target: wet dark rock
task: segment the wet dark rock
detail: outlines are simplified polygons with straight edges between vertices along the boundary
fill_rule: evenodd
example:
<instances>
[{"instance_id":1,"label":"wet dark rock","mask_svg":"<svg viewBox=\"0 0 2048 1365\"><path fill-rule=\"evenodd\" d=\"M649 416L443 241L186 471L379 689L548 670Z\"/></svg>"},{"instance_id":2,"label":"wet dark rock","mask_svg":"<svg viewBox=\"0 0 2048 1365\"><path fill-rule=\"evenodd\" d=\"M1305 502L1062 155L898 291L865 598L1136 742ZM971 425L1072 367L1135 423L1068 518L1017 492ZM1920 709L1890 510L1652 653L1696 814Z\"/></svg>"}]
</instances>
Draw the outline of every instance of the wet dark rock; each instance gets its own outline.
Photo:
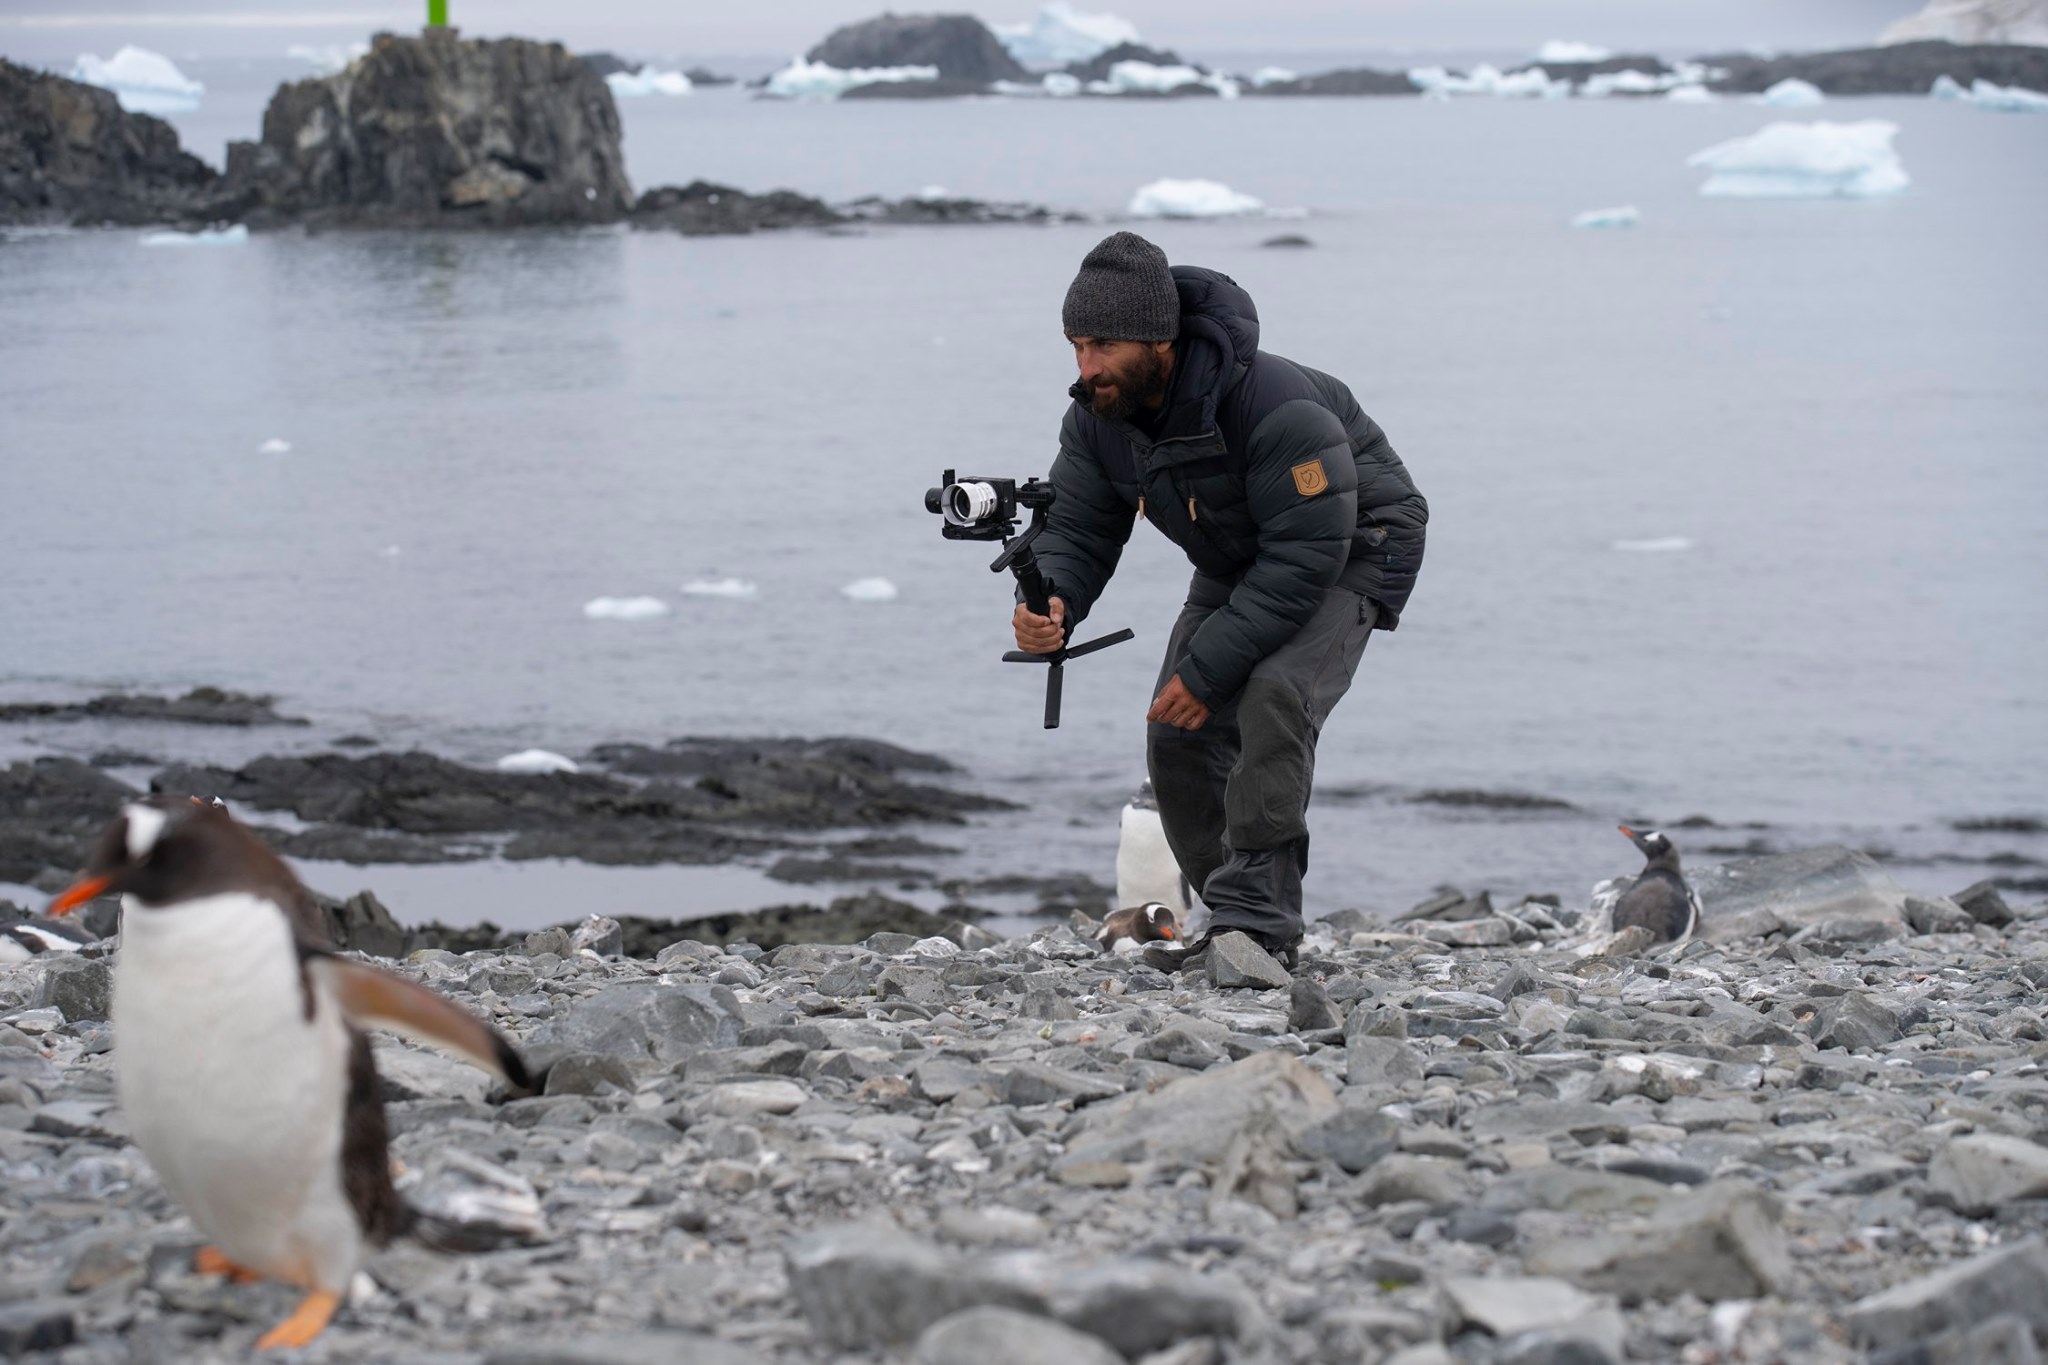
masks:
<instances>
[{"instance_id":1,"label":"wet dark rock","mask_svg":"<svg viewBox=\"0 0 2048 1365\"><path fill-rule=\"evenodd\" d=\"M1314 245L1313 241L1305 235L1288 233L1264 239L1260 244L1263 248L1308 248Z\"/></svg>"},{"instance_id":2,"label":"wet dark rock","mask_svg":"<svg viewBox=\"0 0 2048 1365\"><path fill-rule=\"evenodd\" d=\"M70 1346L78 1339L74 1312L64 1304L48 1302L28 1302L0 1307L0 1354L12 1359L35 1352L54 1351Z\"/></svg>"},{"instance_id":3,"label":"wet dark rock","mask_svg":"<svg viewBox=\"0 0 2048 1365\"><path fill-rule=\"evenodd\" d=\"M943 77L929 80L884 80L853 86L843 91L838 98L842 100L933 100L975 97L992 93L994 87L986 81Z\"/></svg>"},{"instance_id":4,"label":"wet dark rock","mask_svg":"<svg viewBox=\"0 0 2048 1365\"><path fill-rule=\"evenodd\" d=\"M1275 82L1260 86L1247 86L1244 93L1249 96L1415 96L1420 92L1404 72L1362 68L1347 68L1309 75L1292 80Z\"/></svg>"},{"instance_id":5,"label":"wet dark rock","mask_svg":"<svg viewBox=\"0 0 2048 1365\"><path fill-rule=\"evenodd\" d=\"M266 725L307 726L308 720L277 713L274 697L249 695L211 687L199 687L175 698L141 694L107 694L79 703L51 703L39 702L0 704L0 723L36 720L129 720L240 727ZM97 758L95 766L118 766Z\"/></svg>"},{"instance_id":6,"label":"wet dark rock","mask_svg":"<svg viewBox=\"0 0 2048 1365\"><path fill-rule=\"evenodd\" d=\"M1976 45L1924 41L1869 48L1792 54L1767 58L1745 53L1713 55L1698 59L1706 66L1727 73L1710 81L1712 88L1729 93L1758 93L1787 78L1806 80L1829 95L1925 95L1936 78L1945 74L1966 87L1978 79L2039 90L2048 89L2048 48L2023 45Z\"/></svg>"},{"instance_id":7,"label":"wet dark rock","mask_svg":"<svg viewBox=\"0 0 2048 1365\"><path fill-rule=\"evenodd\" d=\"M1866 854L1836 845L1734 861L1689 871L1687 876L1703 905L1700 935L1715 941L1802 928L1830 920L1904 923L1905 890Z\"/></svg>"},{"instance_id":8,"label":"wet dark rock","mask_svg":"<svg viewBox=\"0 0 2048 1365\"><path fill-rule=\"evenodd\" d=\"M184 151L173 128L161 119L122 110L114 93L0 59L0 224L140 224L182 220L192 215L217 178L203 160Z\"/></svg>"},{"instance_id":9,"label":"wet dark rock","mask_svg":"<svg viewBox=\"0 0 2048 1365\"><path fill-rule=\"evenodd\" d=\"M617 222L632 204L616 107L604 79L559 44L516 39L464 40L452 29L429 29L417 35L376 34L368 53L338 73L280 86L265 112L261 141L232 143L211 212L257 224L305 223L320 226L486 227Z\"/></svg>"},{"instance_id":10,"label":"wet dark rock","mask_svg":"<svg viewBox=\"0 0 2048 1365\"><path fill-rule=\"evenodd\" d=\"M1545 796L1525 793L1488 791L1475 789L1433 789L1420 792L1409 798L1412 803L1447 806L1452 808L1506 811L1539 811L1576 809L1569 802Z\"/></svg>"},{"instance_id":11,"label":"wet dark rock","mask_svg":"<svg viewBox=\"0 0 2048 1365\"><path fill-rule=\"evenodd\" d=\"M61 886L83 866L100 831L122 805L140 795L134 789L72 758L46 757L0 767L0 881L34 884L53 875Z\"/></svg>"},{"instance_id":12,"label":"wet dark rock","mask_svg":"<svg viewBox=\"0 0 2048 1365\"><path fill-rule=\"evenodd\" d=\"M1071 63L1064 69L1066 73L1084 82L1102 81L1108 79L1111 69L1120 62L1133 61L1161 67L1187 65L1179 55L1169 50L1152 48L1138 43L1123 42L1107 49L1084 61Z\"/></svg>"},{"instance_id":13,"label":"wet dark rock","mask_svg":"<svg viewBox=\"0 0 2048 1365\"><path fill-rule=\"evenodd\" d=\"M834 226L846 222L846 217L821 200L782 188L757 195L726 185L698 180L682 187L664 186L644 192L632 207L631 224L637 230L669 230L686 236L743 235L757 231Z\"/></svg>"},{"instance_id":14,"label":"wet dark rock","mask_svg":"<svg viewBox=\"0 0 2048 1365\"><path fill-rule=\"evenodd\" d=\"M1977 922L1996 928L2007 927L2016 917L1995 883L1981 880L1952 897L1956 905Z\"/></svg>"},{"instance_id":15,"label":"wet dark rock","mask_svg":"<svg viewBox=\"0 0 2048 1365\"><path fill-rule=\"evenodd\" d=\"M927 870L904 864L876 863L845 856L835 852L821 856L787 855L769 866L766 874L774 880L802 884L841 882L888 882L900 885L926 883L932 878Z\"/></svg>"},{"instance_id":16,"label":"wet dark rock","mask_svg":"<svg viewBox=\"0 0 2048 1365\"><path fill-rule=\"evenodd\" d=\"M973 82L1028 81L1033 78L1009 53L986 25L972 15L884 15L837 28L807 54L807 59L842 69L935 66L940 78Z\"/></svg>"},{"instance_id":17,"label":"wet dark rock","mask_svg":"<svg viewBox=\"0 0 2048 1365\"><path fill-rule=\"evenodd\" d=\"M996 202L957 197L917 197L890 200L870 195L838 206L847 220L882 224L934 226L996 224L1036 224L1086 221L1084 215L1057 212L1045 206L1021 202ZM935 83L898 82L857 88L841 98L859 97L866 90L886 89L897 92Z\"/></svg>"},{"instance_id":18,"label":"wet dark rock","mask_svg":"<svg viewBox=\"0 0 2048 1365\"><path fill-rule=\"evenodd\" d=\"M43 975L37 1005L56 1008L68 1022L109 1019L111 1012L113 985L111 965L107 960L66 955L45 955L41 963Z\"/></svg>"},{"instance_id":19,"label":"wet dark rock","mask_svg":"<svg viewBox=\"0 0 2048 1365\"><path fill-rule=\"evenodd\" d=\"M2048 833L2048 822L2033 816L2014 815L1965 818L1952 821L1950 827L1959 832L1980 832L2034 834Z\"/></svg>"}]
</instances>

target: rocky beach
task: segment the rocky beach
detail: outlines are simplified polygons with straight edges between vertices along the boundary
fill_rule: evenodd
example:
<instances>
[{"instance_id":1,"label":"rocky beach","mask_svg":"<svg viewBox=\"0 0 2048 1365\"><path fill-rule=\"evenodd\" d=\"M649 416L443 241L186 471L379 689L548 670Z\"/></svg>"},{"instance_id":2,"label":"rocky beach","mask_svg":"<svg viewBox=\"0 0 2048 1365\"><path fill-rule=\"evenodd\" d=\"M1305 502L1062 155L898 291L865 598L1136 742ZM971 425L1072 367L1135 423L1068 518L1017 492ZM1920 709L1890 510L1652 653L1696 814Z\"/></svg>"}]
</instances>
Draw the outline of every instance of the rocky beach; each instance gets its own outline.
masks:
<instances>
[{"instance_id":1,"label":"rocky beach","mask_svg":"<svg viewBox=\"0 0 2048 1365\"><path fill-rule=\"evenodd\" d=\"M1953 901L1897 897L1854 856L1818 853L1702 878L1710 912L1701 938L1674 950L1593 938L1575 909L1441 897L1391 925L1352 913L1316 924L1294 979L1243 940L1226 940L1208 971L1176 976L1089 943L1085 919L1002 940L965 922L845 944L674 941L651 957L623 956L620 926L598 918L488 951L415 950L391 966L498 1023L546 1074L539 1096L509 1097L467 1066L386 1038L377 1050L405 1188L477 1251L451 1256L400 1243L374 1260L343 1317L303 1358L618 1365L640 1362L1196 1362L2033 1361L2048 1333L2048 1080L2048 916L1979 887ZM291 1295L190 1274L193 1233L126 1138L112 1090L110 945L0 969L0 1163L11 1195L0 1218L0 1350L64 1363L238 1359Z\"/></svg>"}]
</instances>

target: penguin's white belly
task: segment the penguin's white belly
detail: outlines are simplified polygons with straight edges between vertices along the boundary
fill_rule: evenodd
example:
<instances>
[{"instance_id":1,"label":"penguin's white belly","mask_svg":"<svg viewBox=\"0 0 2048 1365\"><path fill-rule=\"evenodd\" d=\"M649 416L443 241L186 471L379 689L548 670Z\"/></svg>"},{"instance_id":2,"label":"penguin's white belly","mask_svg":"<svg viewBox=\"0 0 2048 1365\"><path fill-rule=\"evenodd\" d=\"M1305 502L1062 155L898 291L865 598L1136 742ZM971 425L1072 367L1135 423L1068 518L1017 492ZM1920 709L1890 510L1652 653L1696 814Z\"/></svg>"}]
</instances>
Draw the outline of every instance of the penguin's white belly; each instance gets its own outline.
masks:
<instances>
[{"instance_id":1,"label":"penguin's white belly","mask_svg":"<svg viewBox=\"0 0 2048 1365\"><path fill-rule=\"evenodd\" d=\"M340 1162L350 1042L338 1002L316 988L314 1018L307 1020L299 960L285 917L275 905L247 894L213 896L158 910L127 903L116 970L113 1015L119 1093L134 1139L194 1224L232 1260L249 1269L313 1289L345 1290L361 1256L362 1234L343 1187Z\"/></svg>"},{"instance_id":2,"label":"penguin's white belly","mask_svg":"<svg viewBox=\"0 0 2048 1365\"><path fill-rule=\"evenodd\" d=\"M1159 811L1129 804L1122 810L1117 858L1117 907L1128 908L1158 901L1173 910L1178 927L1184 935L1194 936L1206 923L1207 911L1189 889L1165 836Z\"/></svg>"}]
</instances>

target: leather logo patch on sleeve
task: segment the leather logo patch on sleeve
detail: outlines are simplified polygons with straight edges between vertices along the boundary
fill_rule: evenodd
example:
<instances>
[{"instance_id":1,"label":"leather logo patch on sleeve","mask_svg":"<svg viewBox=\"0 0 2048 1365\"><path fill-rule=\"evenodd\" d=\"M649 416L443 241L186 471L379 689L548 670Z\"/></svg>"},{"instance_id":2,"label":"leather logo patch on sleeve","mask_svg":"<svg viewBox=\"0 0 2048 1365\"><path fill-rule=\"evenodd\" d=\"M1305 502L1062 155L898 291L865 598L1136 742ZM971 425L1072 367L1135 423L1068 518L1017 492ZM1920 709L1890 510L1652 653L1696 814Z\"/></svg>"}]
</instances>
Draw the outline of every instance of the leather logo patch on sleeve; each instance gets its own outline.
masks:
<instances>
[{"instance_id":1,"label":"leather logo patch on sleeve","mask_svg":"<svg viewBox=\"0 0 2048 1365\"><path fill-rule=\"evenodd\" d=\"M1291 470L1292 478L1299 494L1305 497L1312 497L1326 490L1329 484L1326 472L1320 459L1314 459L1294 466Z\"/></svg>"}]
</instances>

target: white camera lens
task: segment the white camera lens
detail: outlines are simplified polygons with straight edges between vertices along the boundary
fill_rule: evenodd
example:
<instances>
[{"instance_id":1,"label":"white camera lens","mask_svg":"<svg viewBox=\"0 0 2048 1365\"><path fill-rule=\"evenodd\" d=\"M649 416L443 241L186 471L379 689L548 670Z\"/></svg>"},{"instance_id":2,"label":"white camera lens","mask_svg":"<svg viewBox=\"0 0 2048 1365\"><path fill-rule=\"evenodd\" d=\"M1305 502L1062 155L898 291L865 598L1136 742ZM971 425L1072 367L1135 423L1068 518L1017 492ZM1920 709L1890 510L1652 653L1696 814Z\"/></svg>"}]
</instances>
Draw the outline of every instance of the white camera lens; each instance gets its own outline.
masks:
<instances>
[{"instance_id":1,"label":"white camera lens","mask_svg":"<svg viewBox=\"0 0 2048 1365\"><path fill-rule=\"evenodd\" d=\"M994 513L998 504L997 490L986 482L955 483L947 489L944 503L947 520L958 526L974 525Z\"/></svg>"}]
</instances>

